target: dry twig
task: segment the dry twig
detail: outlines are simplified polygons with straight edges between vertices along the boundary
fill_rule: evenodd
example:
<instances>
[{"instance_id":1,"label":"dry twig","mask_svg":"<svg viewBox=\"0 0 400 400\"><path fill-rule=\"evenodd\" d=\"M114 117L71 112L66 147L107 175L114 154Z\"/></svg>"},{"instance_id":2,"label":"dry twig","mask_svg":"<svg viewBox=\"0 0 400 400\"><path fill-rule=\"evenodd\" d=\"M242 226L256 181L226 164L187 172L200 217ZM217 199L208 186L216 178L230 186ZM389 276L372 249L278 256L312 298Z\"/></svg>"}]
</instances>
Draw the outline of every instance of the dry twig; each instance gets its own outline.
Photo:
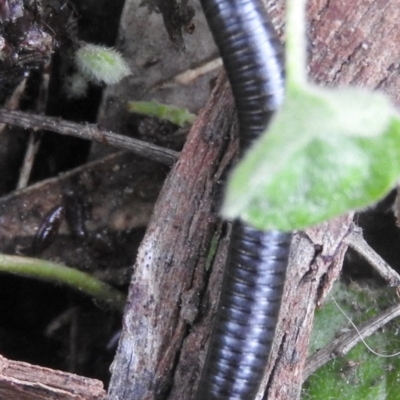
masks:
<instances>
[{"instance_id":1,"label":"dry twig","mask_svg":"<svg viewBox=\"0 0 400 400\"><path fill-rule=\"evenodd\" d=\"M95 125L91 124L81 124L69 121L63 120L59 118L21 112L19 111L11 111L4 109L0 109L0 123L3 123L24 128L24 129L47 130L65 135L69 135L93 141L131 151L136 154L170 166L177 160L178 152L146 142L118 134L99 128Z\"/></svg>"},{"instance_id":2,"label":"dry twig","mask_svg":"<svg viewBox=\"0 0 400 400\"><path fill-rule=\"evenodd\" d=\"M188 69L185 71L178 74L173 77L162 83L157 85L153 90L158 89L163 89L172 87L180 85L188 85L200 77L218 68L222 67L222 58L216 58L201 65L197 67L192 69Z\"/></svg>"},{"instance_id":3,"label":"dry twig","mask_svg":"<svg viewBox=\"0 0 400 400\"><path fill-rule=\"evenodd\" d=\"M362 229L360 227L354 226L349 235L344 239L346 243L369 263L378 273L384 280L386 280L391 287L400 286L400 275L383 260L368 244L363 237L362 233Z\"/></svg>"},{"instance_id":4,"label":"dry twig","mask_svg":"<svg viewBox=\"0 0 400 400\"><path fill-rule=\"evenodd\" d=\"M312 355L307 360L303 376L303 382L318 369L329 361L338 357L343 357L357 344L361 341L370 336L379 329L396 317L400 316L400 304L395 304L362 324L356 330L352 330L342 335L326 346Z\"/></svg>"}]
</instances>

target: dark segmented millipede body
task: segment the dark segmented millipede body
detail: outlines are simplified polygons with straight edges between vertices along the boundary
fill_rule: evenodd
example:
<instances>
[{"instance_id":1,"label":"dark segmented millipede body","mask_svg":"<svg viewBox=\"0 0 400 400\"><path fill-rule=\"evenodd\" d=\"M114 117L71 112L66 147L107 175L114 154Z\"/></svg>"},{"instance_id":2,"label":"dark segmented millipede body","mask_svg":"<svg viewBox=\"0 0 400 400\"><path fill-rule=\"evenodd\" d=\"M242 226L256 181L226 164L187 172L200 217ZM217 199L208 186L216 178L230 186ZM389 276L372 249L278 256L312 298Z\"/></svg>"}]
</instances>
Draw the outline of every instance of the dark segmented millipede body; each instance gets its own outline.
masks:
<instances>
[{"instance_id":1,"label":"dark segmented millipede body","mask_svg":"<svg viewBox=\"0 0 400 400\"><path fill-rule=\"evenodd\" d=\"M197 400L253 400L258 390L270 351L280 306L291 238L291 234L275 231L261 232L239 221L233 223L233 235L230 246L228 263L223 280L221 297L206 360L197 395ZM234 96L239 120L241 154L245 151L266 128L272 115L282 103L284 94L284 76L281 46L268 19L262 0L201 0L205 15L224 62Z\"/></svg>"}]
</instances>

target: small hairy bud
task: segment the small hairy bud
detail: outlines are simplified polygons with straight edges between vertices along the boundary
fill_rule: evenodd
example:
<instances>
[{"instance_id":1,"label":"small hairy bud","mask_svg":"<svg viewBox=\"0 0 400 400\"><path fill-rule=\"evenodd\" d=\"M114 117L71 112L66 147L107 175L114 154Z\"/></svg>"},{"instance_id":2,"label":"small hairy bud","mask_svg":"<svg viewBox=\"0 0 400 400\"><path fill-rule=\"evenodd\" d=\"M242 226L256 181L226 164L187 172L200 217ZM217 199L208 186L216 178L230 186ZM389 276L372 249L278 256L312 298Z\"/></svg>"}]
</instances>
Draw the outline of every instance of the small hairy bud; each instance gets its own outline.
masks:
<instances>
[{"instance_id":1,"label":"small hairy bud","mask_svg":"<svg viewBox=\"0 0 400 400\"><path fill-rule=\"evenodd\" d=\"M113 49L103 46L85 43L75 54L76 64L80 72L91 81L97 83L114 84L131 74L129 67L120 54L120 53Z\"/></svg>"}]
</instances>

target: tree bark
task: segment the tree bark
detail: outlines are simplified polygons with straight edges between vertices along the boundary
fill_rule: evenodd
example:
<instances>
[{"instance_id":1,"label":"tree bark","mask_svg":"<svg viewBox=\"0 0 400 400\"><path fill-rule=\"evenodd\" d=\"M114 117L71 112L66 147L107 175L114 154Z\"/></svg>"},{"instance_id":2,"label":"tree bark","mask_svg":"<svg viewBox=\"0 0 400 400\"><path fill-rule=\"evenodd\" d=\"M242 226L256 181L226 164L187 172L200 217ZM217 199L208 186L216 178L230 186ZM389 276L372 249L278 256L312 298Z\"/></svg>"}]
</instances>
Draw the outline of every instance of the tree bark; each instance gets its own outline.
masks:
<instances>
[{"instance_id":1,"label":"tree bark","mask_svg":"<svg viewBox=\"0 0 400 400\"><path fill-rule=\"evenodd\" d=\"M190 133L177 163L170 172L156 205L144 239L140 247L129 292L127 305L125 310L122 336L113 365L109 394L109 399L153 399L168 398L168 393L173 391L173 398L190 399L194 388L192 384L199 372L199 355L203 353L210 327L209 312L214 309L219 290L220 271L226 254L226 242L223 238L226 233L217 217L217 200L220 196L222 179L235 152L235 143L231 140L235 122L233 100L225 77L221 76L207 105L199 116ZM211 287L205 290L207 281Z\"/></svg>"},{"instance_id":2,"label":"tree bark","mask_svg":"<svg viewBox=\"0 0 400 400\"><path fill-rule=\"evenodd\" d=\"M112 400L152 399L185 400L193 398L203 361L219 290L221 272L226 255L227 235L224 227L217 219L215 194L226 167L234 152L234 145L226 138L232 130L233 111L231 98L225 82L220 79L208 104L197 120L177 163L170 173L156 207L138 256L124 317L124 329L114 364L109 396ZM398 23L400 11L397 0L314 0L308 5L309 17L310 78L325 85L355 84L387 91L398 104L400 79L398 57L395 49L400 38ZM347 245L342 241L351 229L352 214L348 214L294 236L291 252L291 258L275 342L259 399L293 400L299 398L315 307L320 305L340 272ZM283 1L268 2L268 8L279 31L283 30ZM216 137L209 133L219 132L220 136Z\"/></svg>"},{"instance_id":3,"label":"tree bark","mask_svg":"<svg viewBox=\"0 0 400 400\"><path fill-rule=\"evenodd\" d=\"M65 400L103 400L107 397L102 382L96 380L83 377L73 374L33 365L28 363L9 360L0 355L0 399L5 400L13 399L24 400L46 400L50 399Z\"/></svg>"}]
</instances>

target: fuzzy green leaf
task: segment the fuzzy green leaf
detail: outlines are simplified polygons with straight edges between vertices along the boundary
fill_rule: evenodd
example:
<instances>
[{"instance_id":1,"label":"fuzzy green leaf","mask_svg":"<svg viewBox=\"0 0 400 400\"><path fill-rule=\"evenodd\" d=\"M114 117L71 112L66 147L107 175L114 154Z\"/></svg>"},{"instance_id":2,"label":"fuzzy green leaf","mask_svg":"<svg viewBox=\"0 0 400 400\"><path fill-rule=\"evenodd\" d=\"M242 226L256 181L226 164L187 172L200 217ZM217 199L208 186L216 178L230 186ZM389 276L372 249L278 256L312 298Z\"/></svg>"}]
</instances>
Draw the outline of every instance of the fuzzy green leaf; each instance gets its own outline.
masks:
<instances>
[{"instance_id":1,"label":"fuzzy green leaf","mask_svg":"<svg viewBox=\"0 0 400 400\"><path fill-rule=\"evenodd\" d=\"M112 48L86 43L84 43L76 53L75 58L76 64L81 74L82 74L89 80L98 83L114 84L131 74L130 68L119 52Z\"/></svg>"},{"instance_id":2,"label":"fuzzy green leaf","mask_svg":"<svg viewBox=\"0 0 400 400\"><path fill-rule=\"evenodd\" d=\"M275 229L286 231L301 229L341 214L349 210L364 207L380 198L393 187L400 173L400 121L390 103L383 95L359 89L322 90L308 85L302 88L297 87L289 91L284 106L273 121L267 135L263 136L234 171L229 183L223 211L226 218L240 218L260 229Z\"/></svg>"}]
</instances>

